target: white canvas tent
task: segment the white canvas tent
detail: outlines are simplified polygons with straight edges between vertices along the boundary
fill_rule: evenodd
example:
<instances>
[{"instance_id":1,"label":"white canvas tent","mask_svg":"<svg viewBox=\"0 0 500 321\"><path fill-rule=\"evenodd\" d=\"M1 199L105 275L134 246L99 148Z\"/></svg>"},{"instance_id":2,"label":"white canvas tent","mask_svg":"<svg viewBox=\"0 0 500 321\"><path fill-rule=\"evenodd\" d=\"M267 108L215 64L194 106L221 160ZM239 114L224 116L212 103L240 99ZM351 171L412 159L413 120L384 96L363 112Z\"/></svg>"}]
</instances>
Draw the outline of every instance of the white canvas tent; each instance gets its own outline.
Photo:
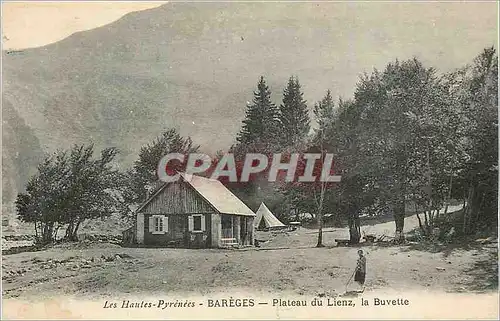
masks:
<instances>
[{"instance_id":1,"label":"white canvas tent","mask_svg":"<svg viewBox=\"0 0 500 321\"><path fill-rule=\"evenodd\" d=\"M263 202L260 206L256 213L256 216L254 222L254 226L257 230L261 224L262 219L263 219L265 228L270 229L274 229L287 227L282 222L277 219L267 207Z\"/></svg>"}]
</instances>

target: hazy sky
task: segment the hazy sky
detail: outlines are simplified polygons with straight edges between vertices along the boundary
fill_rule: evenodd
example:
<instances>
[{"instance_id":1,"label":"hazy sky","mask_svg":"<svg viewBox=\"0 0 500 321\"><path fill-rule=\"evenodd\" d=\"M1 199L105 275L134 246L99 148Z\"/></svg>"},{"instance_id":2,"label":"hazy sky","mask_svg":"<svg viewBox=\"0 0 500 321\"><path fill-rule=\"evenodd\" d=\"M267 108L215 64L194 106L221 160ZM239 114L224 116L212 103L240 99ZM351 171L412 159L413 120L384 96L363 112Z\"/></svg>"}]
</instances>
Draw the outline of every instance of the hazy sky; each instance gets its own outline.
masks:
<instances>
[{"instance_id":1,"label":"hazy sky","mask_svg":"<svg viewBox=\"0 0 500 321\"><path fill-rule=\"evenodd\" d=\"M143 10L160 6L168 1L136 2L2 2L2 17L3 49L19 49L43 46L60 40L76 32L95 28L113 22L129 12ZM497 20L497 5L493 0L488 3L479 1L473 4L470 0L469 4L444 2L432 4L428 3L421 3L417 5L406 2L394 3L369 4L365 3L344 3L344 7L357 7L357 16L354 20L388 26L393 23L392 19L387 20L387 15L378 16L379 10L394 12L394 22L400 23L404 18L410 22L420 16L422 20L422 25L434 24L436 28L441 28L445 24L456 25L455 34L450 34L450 37L459 39L461 33L473 32L478 35L482 33L497 35L497 30L492 30L492 19ZM413 33L426 33L430 30L419 30L418 26L414 26ZM327 12L332 20L342 12ZM475 30L464 30L463 26L469 26L473 23ZM393 31L397 33L408 32L408 27ZM383 43L384 34L377 34L374 38L380 37ZM430 46L438 47L440 43L429 43ZM330 20L325 11L324 20ZM451 39L442 39L449 42ZM434 20L429 22L429 17ZM434 6L437 10L431 10ZM264 16L267 12L261 12Z\"/></svg>"},{"instance_id":2,"label":"hazy sky","mask_svg":"<svg viewBox=\"0 0 500 321\"><path fill-rule=\"evenodd\" d=\"M2 29L3 49L22 49L46 45L63 39L76 32L95 28L113 22L129 12L147 9L163 5L166 1L148 2L26 2L2 2Z\"/></svg>"}]
</instances>

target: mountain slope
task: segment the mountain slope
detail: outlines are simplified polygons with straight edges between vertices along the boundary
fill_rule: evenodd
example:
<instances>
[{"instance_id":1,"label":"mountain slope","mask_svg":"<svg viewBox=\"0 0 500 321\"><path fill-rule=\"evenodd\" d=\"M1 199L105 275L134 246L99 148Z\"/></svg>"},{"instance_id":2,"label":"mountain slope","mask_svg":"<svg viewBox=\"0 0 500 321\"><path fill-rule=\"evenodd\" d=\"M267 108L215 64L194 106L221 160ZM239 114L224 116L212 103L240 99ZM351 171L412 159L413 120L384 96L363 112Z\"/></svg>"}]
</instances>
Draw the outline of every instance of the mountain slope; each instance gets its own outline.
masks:
<instances>
[{"instance_id":1,"label":"mountain slope","mask_svg":"<svg viewBox=\"0 0 500 321\"><path fill-rule=\"evenodd\" d=\"M175 126L184 135L190 135L207 153L226 148L232 143L244 116L246 102L252 99L252 93L260 74L268 78L275 102L279 103L283 87L291 74L299 76L309 105L320 98L329 87L335 95L351 95L359 72L382 66L395 57L403 59L419 54L425 57L442 57L435 53L442 47L428 48L421 45L444 38L450 43L439 42L455 50L451 35L456 33L455 26L448 21L460 19L450 6L434 6L433 20L425 19L426 9L406 10L413 15L396 15L381 5L363 7L357 4L281 3L174 3L148 10L131 13L106 26L75 34L54 44L13 53L3 52L3 203L9 205L35 169L42 153L68 147L72 144L94 142L98 148L116 146L122 151L119 161L122 166L130 166L142 145L150 141L166 128ZM473 42L464 34L460 39L469 45L460 49L466 62L486 45L484 39L492 38L487 33ZM417 23L421 31L407 35L400 30ZM473 27L474 19L470 15L460 21L463 25ZM383 47L384 53L370 54L370 48ZM454 60L445 58L440 59L449 65ZM481 19L495 26L496 20Z\"/></svg>"}]
</instances>

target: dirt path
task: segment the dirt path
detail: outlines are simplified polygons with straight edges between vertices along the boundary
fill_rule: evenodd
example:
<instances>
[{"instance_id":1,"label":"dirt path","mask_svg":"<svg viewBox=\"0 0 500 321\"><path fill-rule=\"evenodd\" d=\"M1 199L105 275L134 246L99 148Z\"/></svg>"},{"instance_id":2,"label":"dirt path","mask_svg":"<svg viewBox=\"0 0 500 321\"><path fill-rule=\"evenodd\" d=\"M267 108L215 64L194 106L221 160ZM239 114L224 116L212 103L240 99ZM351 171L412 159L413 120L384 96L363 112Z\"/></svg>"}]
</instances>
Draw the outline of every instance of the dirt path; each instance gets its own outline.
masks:
<instances>
[{"instance_id":1,"label":"dirt path","mask_svg":"<svg viewBox=\"0 0 500 321\"><path fill-rule=\"evenodd\" d=\"M315 229L298 229L300 230L283 233L274 233L257 231L257 239L267 241L261 244L263 248L282 248L313 247L317 242L317 234L319 232ZM374 234L378 236L384 235L389 236L393 236L395 231L395 225L394 221L390 221L371 225L361 225L361 233L365 232L367 234ZM327 246L332 246L336 245L335 239L349 239L349 232L347 228L336 228L331 227L323 229L323 243ZM418 221L417 216L416 214L410 215L405 218L404 232L407 233L418 227ZM458 206L450 206L448 210L449 214L462 209L462 205Z\"/></svg>"},{"instance_id":2,"label":"dirt path","mask_svg":"<svg viewBox=\"0 0 500 321\"><path fill-rule=\"evenodd\" d=\"M45 251L23 253L3 256L3 293L6 298L16 297L21 298L64 295L91 296L103 296L121 294L184 293L201 295L233 289L245 289L270 293L289 292L299 295L334 295L345 291L345 285L353 270L356 259L356 248L334 247L336 238L348 237L347 229L326 229L324 235L325 248L315 248L317 230L300 229L295 231L274 236L262 248L242 250L135 249L104 243L55 246ZM387 290L404 291L420 290L465 291L490 289L497 290L494 283L498 270L494 271L498 258L497 245L492 243L434 253L414 249L408 246L382 247L378 245L363 246L367 254L368 263L367 280L367 291ZM369 233L382 233L386 230L393 230L394 222L390 222L369 226ZM418 225L414 216L406 217L405 226L409 230Z\"/></svg>"}]
</instances>

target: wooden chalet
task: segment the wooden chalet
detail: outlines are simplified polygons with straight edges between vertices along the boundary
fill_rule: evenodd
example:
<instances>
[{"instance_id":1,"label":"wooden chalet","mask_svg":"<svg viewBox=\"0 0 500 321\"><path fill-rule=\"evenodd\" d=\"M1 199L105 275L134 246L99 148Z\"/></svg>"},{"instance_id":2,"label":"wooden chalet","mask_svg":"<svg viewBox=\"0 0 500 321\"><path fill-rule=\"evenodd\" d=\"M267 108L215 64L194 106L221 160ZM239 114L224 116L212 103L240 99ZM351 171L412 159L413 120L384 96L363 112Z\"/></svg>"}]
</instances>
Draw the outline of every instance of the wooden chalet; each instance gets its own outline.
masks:
<instances>
[{"instance_id":1,"label":"wooden chalet","mask_svg":"<svg viewBox=\"0 0 500 321\"><path fill-rule=\"evenodd\" d=\"M219 181L198 176L180 173L180 178L175 182L165 183L155 190L147 200L136 210L135 225L123 233L125 243L134 243L146 246L154 246L198 248L214 248L236 246L254 246L254 223L255 213L232 193Z\"/></svg>"}]
</instances>

